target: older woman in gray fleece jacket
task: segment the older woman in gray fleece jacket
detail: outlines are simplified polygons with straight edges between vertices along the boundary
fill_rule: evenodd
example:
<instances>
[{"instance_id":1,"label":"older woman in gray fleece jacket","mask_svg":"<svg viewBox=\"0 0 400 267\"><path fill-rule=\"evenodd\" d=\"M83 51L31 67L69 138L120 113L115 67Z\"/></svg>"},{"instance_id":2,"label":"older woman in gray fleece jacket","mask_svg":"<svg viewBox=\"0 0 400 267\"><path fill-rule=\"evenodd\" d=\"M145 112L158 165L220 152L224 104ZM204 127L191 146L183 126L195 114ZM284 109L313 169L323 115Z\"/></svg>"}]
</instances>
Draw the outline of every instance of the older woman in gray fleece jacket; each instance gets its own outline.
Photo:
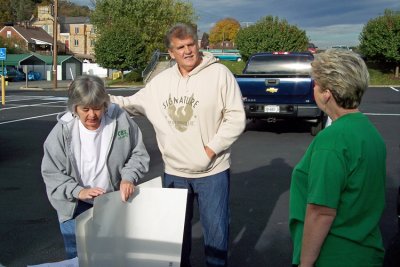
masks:
<instances>
[{"instance_id":1,"label":"older woman in gray fleece jacket","mask_svg":"<svg viewBox=\"0 0 400 267\"><path fill-rule=\"evenodd\" d=\"M77 256L75 233L75 217L81 213L92 207L94 198L108 192L120 190L122 201L126 201L132 194L135 187L134 183L148 171L149 157L142 139L141 131L128 114L116 105L110 103L103 81L95 76L82 76L73 81L68 90L68 96L67 111L58 115L58 122L52 130L44 143L44 156L42 162L42 174L46 187L47 194L50 202L57 212L66 251L68 258L73 258Z\"/></svg>"}]
</instances>

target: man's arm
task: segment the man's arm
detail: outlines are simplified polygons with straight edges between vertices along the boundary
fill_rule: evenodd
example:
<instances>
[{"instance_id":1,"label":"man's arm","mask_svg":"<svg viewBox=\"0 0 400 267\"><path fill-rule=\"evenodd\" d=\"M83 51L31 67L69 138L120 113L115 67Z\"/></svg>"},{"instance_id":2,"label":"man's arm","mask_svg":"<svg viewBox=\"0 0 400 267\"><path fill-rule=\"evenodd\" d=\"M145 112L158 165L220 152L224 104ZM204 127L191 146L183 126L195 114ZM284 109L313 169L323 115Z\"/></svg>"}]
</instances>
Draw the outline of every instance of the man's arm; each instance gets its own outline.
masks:
<instances>
[{"instance_id":1,"label":"man's arm","mask_svg":"<svg viewBox=\"0 0 400 267\"><path fill-rule=\"evenodd\" d=\"M336 216L336 210L325 206L321 206L313 204L308 204L307 206L304 227L302 245L300 263L299 267L312 267L317 259L319 255L322 246L327 235Z\"/></svg>"},{"instance_id":2,"label":"man's arm","mask_svg":"<svg viewBox=\"0 0 400 267\"><path fill-rule=\"evenodd\" d=\"M149 90L145 86L145 88L139 90L138 92L133 95L124 97L125 96L117 96L109 94L111 102L116 104L125 109L129 114L134 116L139 115L145 115L145 109L143 103L146 103L146 98Z\"/></svg>"},{"instance_id":3,"label":"man's arm","mask_svg":"<svg viewBox=\"0 0 400 267\"><path fill-rule=\"evenodd\" d=\"M229 148L239 137L245 128L246 123L246 119L241 92L235 78L231 73L227 73L226 83L226 87L222 94L224 106L225 106L222 116L223 116L221 124L216 134L210 142L206 146L210 149L216 154L218 154L223 151Z\"/></svg>"}]
</instances>

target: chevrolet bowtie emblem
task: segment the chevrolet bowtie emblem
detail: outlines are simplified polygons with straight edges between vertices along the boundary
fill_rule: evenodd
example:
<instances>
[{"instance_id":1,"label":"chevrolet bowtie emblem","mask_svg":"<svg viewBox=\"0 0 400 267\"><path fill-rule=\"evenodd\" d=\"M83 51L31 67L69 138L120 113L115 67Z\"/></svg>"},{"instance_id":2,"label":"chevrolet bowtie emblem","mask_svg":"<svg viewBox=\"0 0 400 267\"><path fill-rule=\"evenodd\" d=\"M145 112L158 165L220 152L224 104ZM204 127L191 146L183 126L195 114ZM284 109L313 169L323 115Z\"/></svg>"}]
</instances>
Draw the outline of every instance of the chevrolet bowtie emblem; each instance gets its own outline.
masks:
<instances>
[{"instance_id":1,"label":"chevrolet bowtie emblem","mask_svg":"<svg viewBox=\"0 0 400 267\"><path fill-rule=\"evenodd\" d=\"M266 92L273 93L274 93L278 92L278 88L270 87L271 88L267 88L266 91Z\"/></svg>"}]
</instances>

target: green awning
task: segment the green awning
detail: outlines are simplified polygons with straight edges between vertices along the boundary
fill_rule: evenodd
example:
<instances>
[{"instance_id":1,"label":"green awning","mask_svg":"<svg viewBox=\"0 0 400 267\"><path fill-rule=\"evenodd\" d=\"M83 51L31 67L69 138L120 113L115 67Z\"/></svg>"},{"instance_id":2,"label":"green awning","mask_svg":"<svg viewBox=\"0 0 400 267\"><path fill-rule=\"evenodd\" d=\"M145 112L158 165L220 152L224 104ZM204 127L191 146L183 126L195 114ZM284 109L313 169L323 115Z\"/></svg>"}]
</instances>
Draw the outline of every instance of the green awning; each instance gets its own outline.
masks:
<instances>
[{"instance_id":1,"label":"green awning","mask_svg":"<svg viewBox=\"0 0 400 267\"><path fill-rule=\"evenodd\" d=\"M53 63L53 56L41 55L36 53L32 55L34 55L41 59L42 60L47 64L45 65L52 65ZM76 59L74 56L70 55L58 55L57 58L57 65L60 65L65 61L71 58L75 58Z\"/></svg>"},{"instance_id":2,"label":"green awning","mask_svg":"<svg viewBox=\"0 0 400 267\"><path fill-rule=\"evenodd\" d=\"M45 61L44 61L35 55L31 54L7 54L6 60L4 60L4 65L7 66L12 66L31 65L44 65L45 63Z\"/></svg>"}]
</instances>

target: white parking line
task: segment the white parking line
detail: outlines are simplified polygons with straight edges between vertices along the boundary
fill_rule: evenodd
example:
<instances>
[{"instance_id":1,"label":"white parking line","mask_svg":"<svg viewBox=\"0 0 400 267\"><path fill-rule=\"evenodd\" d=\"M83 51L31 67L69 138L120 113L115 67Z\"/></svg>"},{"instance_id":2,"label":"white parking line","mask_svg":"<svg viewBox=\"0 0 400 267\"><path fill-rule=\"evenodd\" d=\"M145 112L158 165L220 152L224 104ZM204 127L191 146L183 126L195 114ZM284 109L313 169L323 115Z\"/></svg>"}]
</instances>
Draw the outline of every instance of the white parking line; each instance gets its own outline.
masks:
<instances>
[{"instance_id":1,"label":"white parking line","mask_svg":"<svg viewBox=\"0 0 400 267\"><path fill-rule=\"evenodd\" d=\"M393 87L390 87L391 89L397 92L399 92L400 90Z\"/></svg>"},{"instance_id":2,"label":"white parking line","mask_svg":"<svg viewBox=\"0 0 400 267\"><path fill-rule=\"evenodd\" d=\"M362 114L373 116L400 116L400 114L393 114L377 113L364 113Z\"/></svg>"},{"instance_id":3,"label":"white parking line","mask_svg":"<svg viewBox=\"0 0 400 267\"><path fill-rule=\"evenodd\" d=\"M66 101L52 101L54 102L49 102L36 104L28 105L14 106L16 107L2 108L0 109L1 111L4 110L14 109L19 108L30 107L37 106L41 106L43 105L57 103L64 102Z\"/></svg>"},{"instance_id":4,"label":"white parking line","mask_svg":"<svg viewBox=\"0 0 400 267\"><path fill-rule=\"evenodd\" d=\"M42 100L42 98L31 98L17 99L9 100L7 97L6 99L6 104L10 102L19 102L23 101L38 100Z\"/></svg>"},{"instance_id":5,"label":"white parking line","mask_svg":"<svg viewBox=\"0 0 400 267\"><path fill-rule=\"evenodd\" d=\"M46 108L50 107L53 108L66 108L66 106L65 105L61 106L55 105L45 105Z\"/></svg>"},{"instance_id":6,"label":"white parking line","mask_svg":"<svg viewBox=\"0 0 400 267\"><path fill-rule=\"evenodd\" d=\"M46 98L55 97L51 95L6 95L7 98L23 98L21 97L26 98Z\"/></svg>"},{"instance_id":7,"label":"white parking line","mask_svg":"<svg viewBox=\"0 0 400 267\"><path fill-rule=\"evenodd\" d=\"M6 103L9 102L23 101L32 100L40 100L45 99L52 98L52 96L20 96L12 95L10 96L6 96Z\"/></svg>"},{"instance_id":8,"label":"white parking line","mask_svg":"<svg viewBox=\"0 0 400 267\"><path fill-rule=\"evenodd\" d=\"M39 116L31 117L15 120L3 122L0 122L0 125L5 124L6 124L22 121L34 119L39 118L45 117L52 116L59 114L60 113L51 113L53 114L48 114Z\"/></svg>"},{"instance_id":9,"label":"white parking line","mask_svg":"<svg viewBox=\"0 0 400 267\"><path fill-rule=\"evenodd\" d=\"M43 100L61 100L66 102L68 99L68 97L50 97L42 99Z\"/></svg>"}]
</instances>

